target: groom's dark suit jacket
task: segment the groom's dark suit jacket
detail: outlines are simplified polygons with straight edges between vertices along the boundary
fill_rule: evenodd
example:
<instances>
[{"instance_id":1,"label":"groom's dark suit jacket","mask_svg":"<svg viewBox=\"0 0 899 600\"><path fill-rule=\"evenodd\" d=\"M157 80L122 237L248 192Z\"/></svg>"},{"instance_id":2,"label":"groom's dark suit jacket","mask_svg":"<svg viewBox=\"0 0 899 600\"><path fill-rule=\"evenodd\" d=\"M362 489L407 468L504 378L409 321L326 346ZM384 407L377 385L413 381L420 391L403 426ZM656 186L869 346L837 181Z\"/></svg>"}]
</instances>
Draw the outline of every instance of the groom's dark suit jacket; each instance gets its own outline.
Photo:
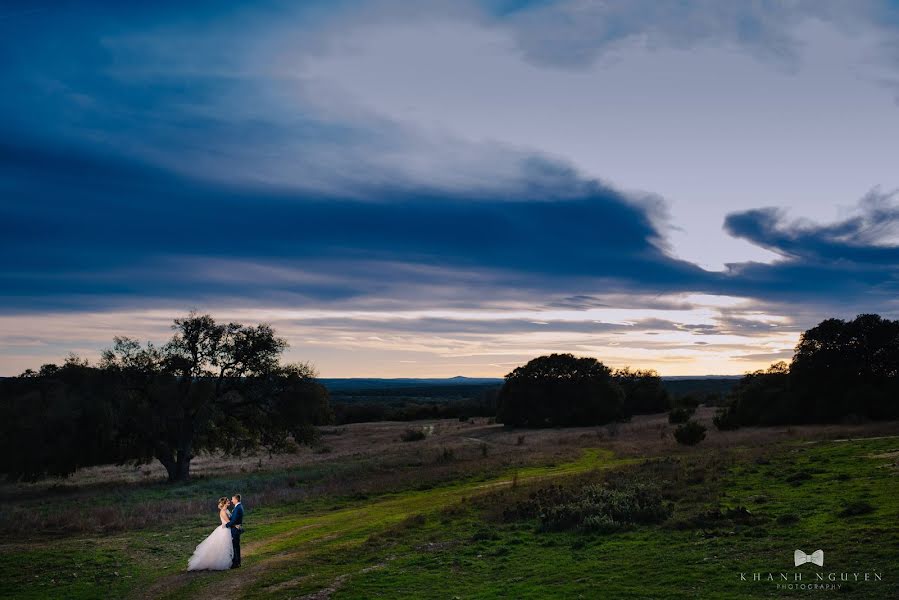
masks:
<instances>
[{"instance_id":1,"label":"groom's dark suit jacket","mask_svg":"<svg viewBox=\"0 0 899 600\"><path fill-rule=\"evenodd\" d=\"M243 521L243 515L244 515L242 503L235 506L234 510L232 511L229 523L225 526L231 529L232 537L240 536L242 532L241 528L234 527L237 525L242 525Z\"/></svg>"}]
</instances>

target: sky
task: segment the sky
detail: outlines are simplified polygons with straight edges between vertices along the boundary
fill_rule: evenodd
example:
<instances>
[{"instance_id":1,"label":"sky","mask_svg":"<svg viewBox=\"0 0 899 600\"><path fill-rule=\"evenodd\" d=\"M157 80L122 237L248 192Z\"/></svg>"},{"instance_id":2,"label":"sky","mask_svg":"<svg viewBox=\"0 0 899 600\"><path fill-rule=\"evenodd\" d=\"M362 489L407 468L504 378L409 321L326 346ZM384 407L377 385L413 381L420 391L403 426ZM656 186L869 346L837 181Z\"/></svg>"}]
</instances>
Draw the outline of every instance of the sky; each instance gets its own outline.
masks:
<instances>
[{"instance_id":1,"label":"sky","mask_svg":"<svg viewBox=\"0 0 899 600\"><path fill-rule=\"evenodd\" d=\"M223 321L268 322L291 343L285 359L313 362L324 377L501 376L531 358L552 351L594 356L613 367L654 368L664 375L738 374L789 358L801 332L825 318L870 313L899 318L899 3L889 0L745 2L642 0L435 0L425 3L387 1L128 3L80 1L0 3L0 375L13 375L74 353L95 360L116 334L164 343L173 318L197 309Z\"/></svg>"}]
</instances>

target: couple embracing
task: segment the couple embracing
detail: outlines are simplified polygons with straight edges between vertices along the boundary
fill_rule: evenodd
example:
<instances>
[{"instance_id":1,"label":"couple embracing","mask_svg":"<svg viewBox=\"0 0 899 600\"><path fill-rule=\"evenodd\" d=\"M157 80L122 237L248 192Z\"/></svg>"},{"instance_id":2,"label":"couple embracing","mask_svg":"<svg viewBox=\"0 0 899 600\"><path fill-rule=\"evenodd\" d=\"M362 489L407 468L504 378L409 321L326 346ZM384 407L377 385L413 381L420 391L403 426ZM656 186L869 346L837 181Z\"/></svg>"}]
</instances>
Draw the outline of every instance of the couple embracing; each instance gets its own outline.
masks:
<instances>
[{"instance_id":1,"label":"couple embracing","mask_svg":"<svg viewBox=\"0 0 899 600\"><path fill-rule=\"evenodd\" d=\"M240 537L243 532L243 519L244 513L240 494L235 494L230 501L225 497L219 498L218 507L221 524L202 542L196 548L188 563L188 571L203 570L222 570L241 567Z\"/></svg>"}]
</instances>

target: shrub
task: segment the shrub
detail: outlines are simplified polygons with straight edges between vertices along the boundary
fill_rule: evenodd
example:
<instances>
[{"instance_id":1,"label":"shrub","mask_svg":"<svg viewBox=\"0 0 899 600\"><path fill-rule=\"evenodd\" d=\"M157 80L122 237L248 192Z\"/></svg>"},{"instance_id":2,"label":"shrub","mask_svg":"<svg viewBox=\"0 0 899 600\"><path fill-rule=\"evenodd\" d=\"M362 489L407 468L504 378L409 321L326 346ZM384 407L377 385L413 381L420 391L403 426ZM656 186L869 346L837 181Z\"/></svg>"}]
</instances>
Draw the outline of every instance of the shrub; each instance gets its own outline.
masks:
<instances>
[{"instance_id":1,"label":"shrub","mask_svg":"<svg viewBox=\"0 0 899 600\"><path fill-rule=\"evenodd\" d=\"M471 538L472 541L492 541L500 539L500 537L496 530L490 527L486 527L480 529L473 534Z\"/></svg>"},{"instance_id":2,"label":"shrub","mask_svg":"<svg viewBox=\"0 0 899 600\"><path fill-rule=\"evenodd\" d=\"M644 484L634 484L617 487L597 484L589 484L575 489L569 489L556 485L542 488L531 494L527 501L518 503L504 513L507 519L537 518L542 529L548 531L578 530L582 531L609 532L619 530L634 524L657 523L665 520L671 512L655 488Z\"/></svg>"},{"instance_id":3,"label":"shrub","mask_svg":"<svg viewBox=\"0 0 899 600\"><path fill-rule=\"evenodd\" d=\"M668 419L669 423L674 424L679 424L686 423L695 412L695 409L686 407L676 407L669 412Z\"/></svg>"},{"instance_id":4,"label":"shrub","mask_svg":"<svg viewBox=\"0 0 899 600\"><path fill-rule=\"evenodd\" d=\"M421 429L406 429L400 436L402 441L407 442L418 441L422 440L426 438L425 432Z\"/></svg>"},{"instance_id":5,"label":"shrub","mask_svg":"<svg viewBox=\"0 0 899 600\"><path fill-rule=\"evenodd\" d=\"M677 427L674 432L674 437L679 444L691 446L697 444L706 438L706 427L694 420L690 420L685 423Z\"/></svg>"},{"instance_id":6,"label":"shrub","mask_svg":"<svg viewBox=\"0 0 899 600\"><path fill-rule=\"evenodd\" d=\"M776 522L779 525L788 525L797 523L801 519L798 515L790 513L788 514L784 514L777 517Z\"/></svg>"},{"instance_id":7,"label":"shrub","mask_svg":"<svg viewBox=\"0 0 899 600\"><path fill-rule=\"evenodd\" d=\"M436 461L439 463L444 463L451 462L454 457L454 452L451 448L443 447L441 453L437 457Z\"/></svg>"},{"instance_id":8,"label":"shrub","mask_svg":"<svg viewBox=\"0 0 899 600\"><path fill-rule=\"evenodd\" d=\"M785 481L795 486L800 485L805 481L812 479L812 476L808 473L804 471L799 471L794 473L790 474L785 477Z\"/></svg>"},{"instance_id":9,"label":"shrub","mask_svg":"<svg viewBox=\"0 0 899 600\"><path fill-rule=\"evenodd\" d=\"M739 428L739 423L735 412L729 408L725 407L718 410L713 419L713 423L719 431L735 430Z\"/></svg>"},{"instance_id":10,"label":"shrub","mask_svg":"<svg viewBox=\"0 0 899 600\"><path fill-rule=\"evenodd\" d=\"M618 436L619 428L619 423L616 421L610 423L606 425L606 432L608 436L613 438Z\"/></svg>"},{"instance_id":11,"label":"shrub","mask_svg":"<svg viewBox=\"0 0 899 600\"><path fill-rule=\"evenodd\" d=\"M865 501L855 501L847 504L841 512L840 510L839 516L844 517L857 516L872 513L875 509L871 504Z\"/></svg>"}]
</instances>

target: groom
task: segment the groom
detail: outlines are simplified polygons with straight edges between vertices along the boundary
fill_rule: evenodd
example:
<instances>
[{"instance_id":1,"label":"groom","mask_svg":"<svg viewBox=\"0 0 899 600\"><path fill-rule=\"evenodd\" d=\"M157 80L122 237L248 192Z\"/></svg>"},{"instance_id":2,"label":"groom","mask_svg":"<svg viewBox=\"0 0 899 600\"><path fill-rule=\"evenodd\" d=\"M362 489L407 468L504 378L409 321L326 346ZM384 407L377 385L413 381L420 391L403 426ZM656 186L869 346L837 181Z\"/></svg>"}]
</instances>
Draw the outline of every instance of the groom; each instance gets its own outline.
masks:
<instances>
[{"instance_id":1,"label":"groom","mask_svg":"<svg viewBox=\"0 0 899 600\"><path fill-rule=\"evenodd\" d=\"M231 568L238 568L241 566L240 543L240 537L242 533L242 527L244 511L241 502L241 498L240 494L235 494L231 500L233 507L230 520L225 526L231 529L233 552L233 556Z\"/></svg>"}]
</instances>

